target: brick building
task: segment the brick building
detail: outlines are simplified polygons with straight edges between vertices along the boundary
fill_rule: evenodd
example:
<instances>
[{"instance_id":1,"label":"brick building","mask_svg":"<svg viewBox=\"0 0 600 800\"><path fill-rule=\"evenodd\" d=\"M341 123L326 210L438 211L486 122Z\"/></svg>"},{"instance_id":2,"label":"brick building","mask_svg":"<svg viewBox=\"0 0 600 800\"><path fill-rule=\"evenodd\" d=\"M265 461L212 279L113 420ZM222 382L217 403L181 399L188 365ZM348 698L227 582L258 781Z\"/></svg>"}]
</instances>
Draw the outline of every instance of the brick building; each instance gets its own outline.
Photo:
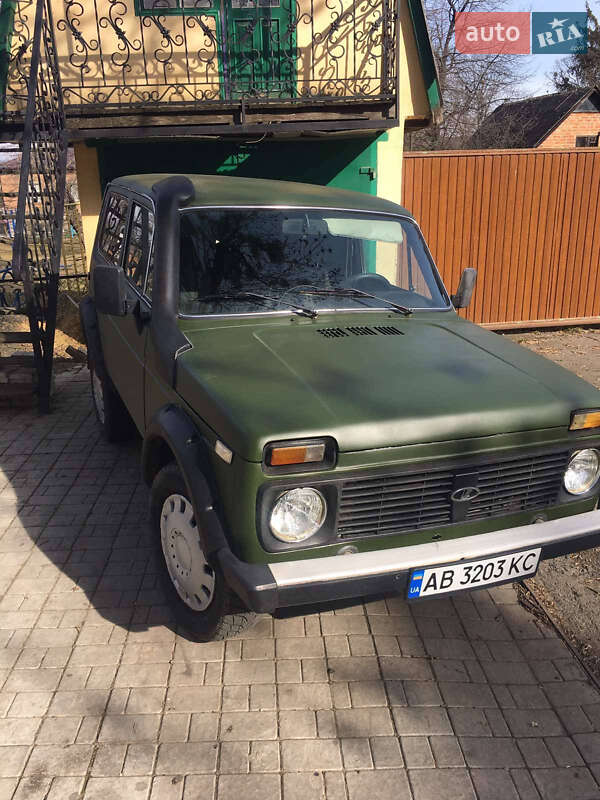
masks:
<instances>
[{"instance_id":1,"label":"brick building","mask_svg":"<svg viewBox=\"0 0 600 800\"><path fill-rule=\"evenodd\" d=\"M600 132L600 89L595 88L550 94L501 105L486 118L470 142L472 148L504 147L521 148L547 148L598 147Z\"/></svg>"}]
</instances>

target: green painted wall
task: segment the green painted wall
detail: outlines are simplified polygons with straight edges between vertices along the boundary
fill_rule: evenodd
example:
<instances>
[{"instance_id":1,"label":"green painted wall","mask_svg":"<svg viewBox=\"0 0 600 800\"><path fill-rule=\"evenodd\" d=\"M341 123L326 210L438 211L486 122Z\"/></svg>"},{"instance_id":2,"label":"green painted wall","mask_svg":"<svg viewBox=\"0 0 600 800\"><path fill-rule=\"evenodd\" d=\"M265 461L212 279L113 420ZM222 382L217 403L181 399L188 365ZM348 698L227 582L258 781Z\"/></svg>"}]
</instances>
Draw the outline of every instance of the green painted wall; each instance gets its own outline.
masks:
<instances>
[{"instance_id":1,"label":"green painted wall","mask_svg":"<svg viewBox=\"0 0 600 800\"><path fill-rule=\"evenodd\" d=\"M377 136L331 139L282 140L246 143L205 140L197 142L182 142L175 139L165 142L133 143L107 142L98 145L99 167L103 187L110 180L121 175L154 172L217 174L287 180L334 186L377 195Z\"/></svg>"},{"instance_id":2,"label":"green painted wall","mask_svg":"<svg viewBox=\"0 0 600 800\"><path fill-rule=\"evenodd\" d=\"M5 111L5 101L11 46L16 0L4 0L0 4L0 111Z\"/></svg>"},{"instance_id":3,"label":"green painted wall","mask_svg":"<svg viewBox=\"0 0 600 800\"><path fill-rule=\"evenodd\" d=\"M196 143L172 141L164 143L105 143L99 146L99 167L103 187L112 179L121 175L154 172L216 174L297 181L330 186L377 195L377 136L351 138L274 141L247 143L215 141L204 141ZM376 245L374 241L366 254L369 271L375 271Z\"/></svg>"}]
</instances>

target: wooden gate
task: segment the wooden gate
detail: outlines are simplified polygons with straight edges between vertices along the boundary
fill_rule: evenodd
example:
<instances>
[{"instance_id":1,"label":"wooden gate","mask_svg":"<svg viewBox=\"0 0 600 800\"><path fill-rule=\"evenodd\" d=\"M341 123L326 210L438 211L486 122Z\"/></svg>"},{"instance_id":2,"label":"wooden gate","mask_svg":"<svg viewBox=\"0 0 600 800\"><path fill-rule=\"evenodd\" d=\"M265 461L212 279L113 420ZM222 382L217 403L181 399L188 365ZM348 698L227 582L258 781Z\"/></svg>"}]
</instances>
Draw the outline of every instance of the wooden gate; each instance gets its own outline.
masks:
<instances>
[{"instance_id":1,"label":"wooden gate","mask_svg":"<svg viewBox=\"0 0 600 800\"><path fill-rule=\"evenodd\" d=\"M405 154L403 170L403 202L419 222L448 289L455 292L463 267L477 267L478 281L473 300L466 314L469 319L495 328L600 322L600 151L590 149L550 150L461 151Z\"/></svg>"}]
</instances>

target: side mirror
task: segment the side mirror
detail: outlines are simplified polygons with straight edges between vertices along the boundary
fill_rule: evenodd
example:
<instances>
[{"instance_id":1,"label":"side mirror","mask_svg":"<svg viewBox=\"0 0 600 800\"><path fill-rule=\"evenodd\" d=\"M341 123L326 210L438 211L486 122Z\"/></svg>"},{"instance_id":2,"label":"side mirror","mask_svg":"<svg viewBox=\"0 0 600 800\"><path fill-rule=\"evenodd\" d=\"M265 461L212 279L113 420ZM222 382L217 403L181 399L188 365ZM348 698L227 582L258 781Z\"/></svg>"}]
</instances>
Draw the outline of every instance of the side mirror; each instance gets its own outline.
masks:
<instances>
[{"instance_id":1,"label":"side mirror","mask_svg":"<svg viewBox=\"0 0 600 800\"><path fill-rule=\"evenodd\" d=\"M469 305L474 290L477 277L477 270L474 268L465 268L463 271L456 294L451 295L451 300L455 308L465 308Z\"/></svg>"},{"instance_id":2,"label":"side mirror","mask_svg":"<svg viewBox=\"0 0 600 800\"><path fill-rule=\"evenodd\" d=\"M124 316L127 312L127 285L124 272L120 267L97 265L92 269L93 293L95 305L98 312L118 316Z\"/></svg>"}]
</instances>

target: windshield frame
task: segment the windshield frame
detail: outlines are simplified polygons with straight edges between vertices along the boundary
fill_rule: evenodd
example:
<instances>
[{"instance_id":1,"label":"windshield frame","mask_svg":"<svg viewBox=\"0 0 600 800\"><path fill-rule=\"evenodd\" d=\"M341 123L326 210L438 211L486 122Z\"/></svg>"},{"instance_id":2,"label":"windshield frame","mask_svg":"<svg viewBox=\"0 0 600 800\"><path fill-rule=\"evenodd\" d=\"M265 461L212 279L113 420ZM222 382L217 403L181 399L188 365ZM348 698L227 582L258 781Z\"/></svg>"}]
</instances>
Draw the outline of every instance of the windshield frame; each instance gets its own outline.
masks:
<instances>
[{"instance_id":1,"label":"windshield frame","mask_svg":"<svg viewBox=\"0 0 600 800\"><path fill-rule=\"evenodd\" d=\"M187 206L179 209L180 214L210 210L261 210L284 211L288 210L345 213L352 215L368 215L386 218L406 220L414 226L420 238L430 265L433 277L443 298L447 298L447 305L440 307L423 307L411 308L411 313L428 312L446 312L455 310L438 270L426 240L417 221L410 215L391 212L385 212L362 209L353 209L325 206L312 206L281 204L258 205L246 204L227 205L217 204L208 204L204 205ZM178 312L178 318L185 319L243 318L261 316L288 316L293 312L289 309L259 310L247 312L196 314L189 314ZM325 314L384 312L394 311L390 304L381 307L371 306L352 308L317 308L318 316Z\"/></svg>"}]
</instances>

